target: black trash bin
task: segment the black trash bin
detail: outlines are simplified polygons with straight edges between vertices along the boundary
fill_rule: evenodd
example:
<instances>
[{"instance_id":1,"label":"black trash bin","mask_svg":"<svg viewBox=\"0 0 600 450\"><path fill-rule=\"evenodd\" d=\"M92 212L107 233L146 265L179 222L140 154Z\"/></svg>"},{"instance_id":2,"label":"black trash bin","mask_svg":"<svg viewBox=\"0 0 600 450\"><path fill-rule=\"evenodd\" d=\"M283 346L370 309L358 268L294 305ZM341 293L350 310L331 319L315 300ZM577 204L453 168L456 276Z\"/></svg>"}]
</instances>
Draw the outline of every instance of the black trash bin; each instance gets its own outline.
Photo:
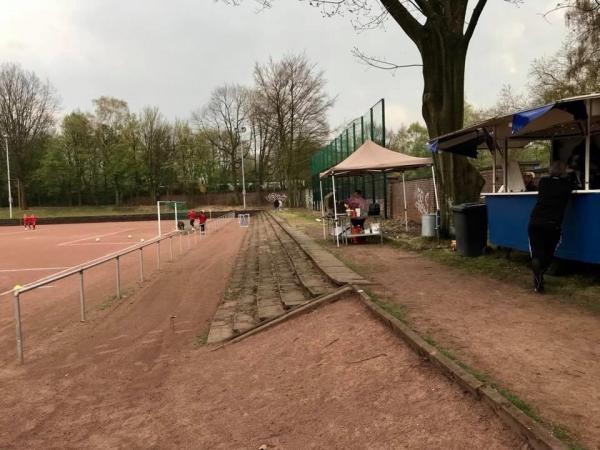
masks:
<instances>
[{"instance_id":1,"label":"black trash bin","mask_svg":"<svg viewBox=\"0 0 600 450\"><path fill-rule=\"evenodd\" d=\"M457 205L452 208L457 248L458 253L463 256L474 257L482 255L487 245L487 212L486 205L481 203L466 203Z\"/></svg>"}]
</instances>

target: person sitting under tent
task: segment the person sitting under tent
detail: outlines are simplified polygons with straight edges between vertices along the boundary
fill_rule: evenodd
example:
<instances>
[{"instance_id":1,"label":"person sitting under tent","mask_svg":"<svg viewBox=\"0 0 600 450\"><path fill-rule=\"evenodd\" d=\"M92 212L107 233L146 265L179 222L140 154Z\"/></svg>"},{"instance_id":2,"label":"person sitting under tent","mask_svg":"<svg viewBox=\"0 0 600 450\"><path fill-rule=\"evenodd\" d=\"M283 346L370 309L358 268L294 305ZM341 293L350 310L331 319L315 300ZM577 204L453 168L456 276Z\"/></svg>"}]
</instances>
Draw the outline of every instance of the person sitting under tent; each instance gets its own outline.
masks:
<instances>
[{"instance_id":1,"label":"person sitting under tent","mask_svg":"<svg viewBox=\"0 0 600 450\"><path fill-rule=\"evenodd\" d=\"M359 209L361 214L365 211L366 205L366 201L362 195L362 191L356 189L351 195L345 202L349 208L354 210Z\"/></svg>"},{"instance_id":2,"label":"person sitting under tent","mask_svg":"<svg viewBox=\"0 0 600 450\"><path fill-rule=\"evenodd\" d=\"M528 171L523 174L523 179L525 187L525 191L528 192L533 192L537 191L537 187L535 184L534 179L535 181L535 176L534 172L532 172Z\"/></svg>"}]
</instances>

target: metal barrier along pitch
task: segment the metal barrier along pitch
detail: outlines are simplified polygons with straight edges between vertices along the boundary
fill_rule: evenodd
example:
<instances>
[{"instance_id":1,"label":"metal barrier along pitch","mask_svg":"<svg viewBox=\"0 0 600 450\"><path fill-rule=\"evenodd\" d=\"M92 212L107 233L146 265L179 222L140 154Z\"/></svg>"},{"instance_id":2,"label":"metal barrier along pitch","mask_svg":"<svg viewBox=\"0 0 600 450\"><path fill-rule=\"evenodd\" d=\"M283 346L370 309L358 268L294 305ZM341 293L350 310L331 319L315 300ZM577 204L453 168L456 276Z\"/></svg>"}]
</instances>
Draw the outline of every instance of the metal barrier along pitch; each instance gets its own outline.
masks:
<instances>
[{"instance_id":1,"label":"metal barrier along pitch","mask_svg":"<svg viewBox=\"0 0 600 450\"><path fill-rule=\"evenodd\" d=\"M23 340L21 318L21 306L20 301L23 294L52 283L78 274L79 280L80 321L84 322L86 318L86 311L84 273L88 270L111 261L115 261L116 279L116 298L121 299L121 270L120 263L121 257L139 251L139 276L140 282L144 282L144 249L156 245L157 257L157 268L159 272L161 267L160 252L160 243L168 240L170 251L170 262L174 261L175 257L173 245L173 237L179 236L180 251L178 255L183 255L183 239L185 239L187 248L190 249L192 244L191 240L197 241L198 230L193 229L181 231L176 230L149 240L143 243L134 245L126 248L48 276L13 290L13 305L15 322L17 358L20 363L24 362ZM209 220L211 231L216 231L229 223L236 217L232 211L221 216Z\"/></svg>"}]
</instances>

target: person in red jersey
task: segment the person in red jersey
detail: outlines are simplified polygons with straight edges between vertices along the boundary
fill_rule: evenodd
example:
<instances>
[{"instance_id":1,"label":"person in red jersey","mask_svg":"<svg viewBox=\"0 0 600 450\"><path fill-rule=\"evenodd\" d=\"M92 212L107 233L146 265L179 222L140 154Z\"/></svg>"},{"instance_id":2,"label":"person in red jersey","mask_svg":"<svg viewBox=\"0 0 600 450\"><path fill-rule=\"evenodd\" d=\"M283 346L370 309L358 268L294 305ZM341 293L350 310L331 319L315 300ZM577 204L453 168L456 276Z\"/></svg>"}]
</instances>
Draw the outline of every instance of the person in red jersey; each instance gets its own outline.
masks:
<instances>
[{"instance_id":1,"label":"person in red jersey","mask_svg":"<svg viewBox=\"0 0 600 450\"><path fill-rule=\"evenodd\" d=\"M198 217L200 228L201 233L204 234L205 232L207 217L204 210L203 210L199 213Z\"/></svg>"},{"instance_id":2,"label":"person in red jersey","mask_svg":"<svg viewBox=\"0 0 600 450\"><path fill-rule=\"evenodd\" d=\"M196 213L194 210L190 210L189 212L188 210L187 216L190 222L190 226L193 228L195 227L194 222L195 224L196 217Z\"/></svg>"}]
</instances>

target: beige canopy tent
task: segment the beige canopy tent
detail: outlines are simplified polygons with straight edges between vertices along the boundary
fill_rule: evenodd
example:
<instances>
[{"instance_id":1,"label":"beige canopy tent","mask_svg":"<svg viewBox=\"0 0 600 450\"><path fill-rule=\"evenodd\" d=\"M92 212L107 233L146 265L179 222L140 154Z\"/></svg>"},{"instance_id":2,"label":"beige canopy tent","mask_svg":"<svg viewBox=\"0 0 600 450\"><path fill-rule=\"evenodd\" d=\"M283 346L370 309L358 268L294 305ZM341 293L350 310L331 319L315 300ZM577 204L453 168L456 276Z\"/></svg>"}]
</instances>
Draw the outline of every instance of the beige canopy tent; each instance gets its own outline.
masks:
<instances>
[{"instance_id":1,"label":"beige canopy tent","mask_svg":"<svg viewBox=\"0 0 600 450\"><path fill-rule=\"evenodd\" d=\"M390 150L385 148L370 140L366 140L364 144L344 160L320 174L321 180L329 176L332 176L334 209L334 219L337 224L337 205L335 189L335 176L348 176L367 173L379 173L402 172L404 201L405 222L408 231L408 219L406 195L406 188L404 172L411 169L415 169L423 167L431 167L433 176L436 204L436 208L439 210L436 181L432 158L415 157ZM324 217L323 195L322 182L320 182L321 204L322 214Z\"/></svg>"}]
</instances>

